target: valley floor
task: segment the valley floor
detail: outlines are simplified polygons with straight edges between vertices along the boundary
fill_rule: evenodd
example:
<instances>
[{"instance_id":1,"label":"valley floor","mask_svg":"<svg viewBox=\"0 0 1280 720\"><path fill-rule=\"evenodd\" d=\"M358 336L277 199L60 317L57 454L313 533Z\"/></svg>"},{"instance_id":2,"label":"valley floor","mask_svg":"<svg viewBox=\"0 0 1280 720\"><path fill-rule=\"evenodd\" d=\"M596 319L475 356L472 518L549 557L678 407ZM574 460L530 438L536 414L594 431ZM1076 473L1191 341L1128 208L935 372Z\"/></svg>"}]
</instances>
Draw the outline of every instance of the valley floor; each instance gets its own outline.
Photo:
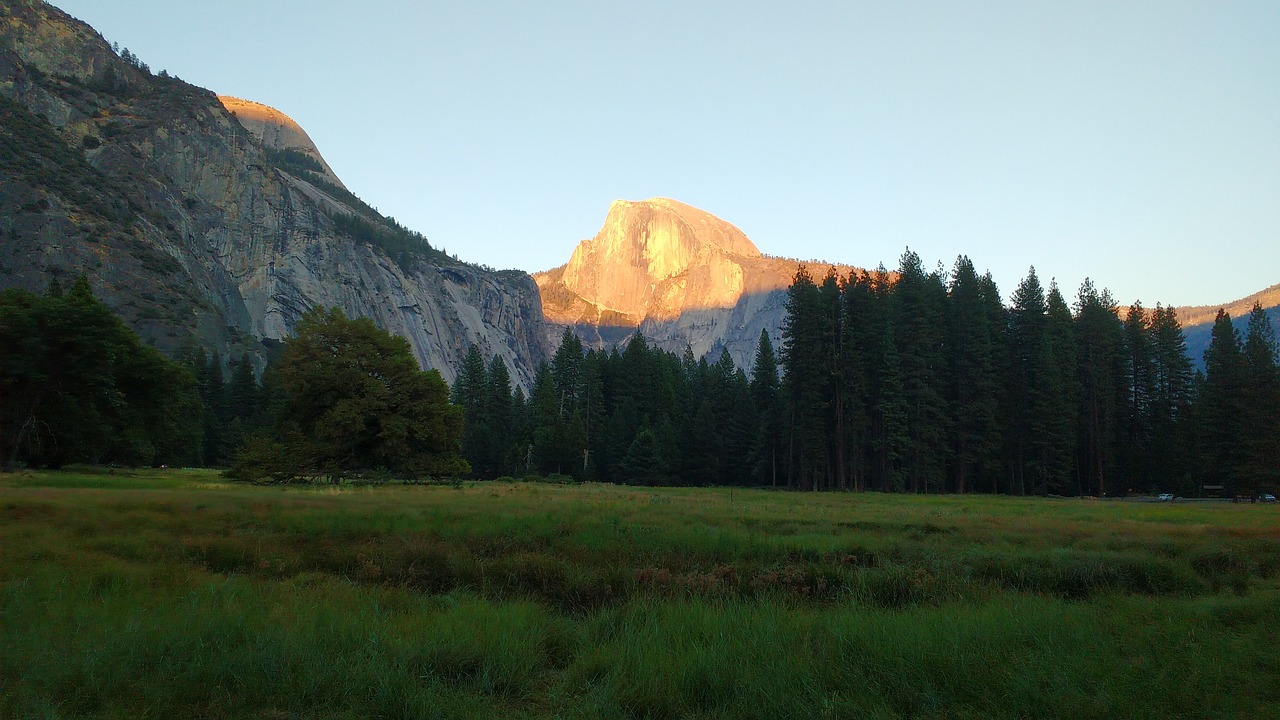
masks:
<instances>
[{"instance_id":1,"label":"valley floor","mask_svg":"<svg viewBox=\"0 0 1280 720\"><path fill-rule=\"evenodd\" d=\"M1280 718L1280 508L1270 505L1120 503L979 496L919 496L483 483L447 486L265 488L231 484L207 471L84 471L0 474L0 717L372 718Z\"/></svg>"}]
</instances>

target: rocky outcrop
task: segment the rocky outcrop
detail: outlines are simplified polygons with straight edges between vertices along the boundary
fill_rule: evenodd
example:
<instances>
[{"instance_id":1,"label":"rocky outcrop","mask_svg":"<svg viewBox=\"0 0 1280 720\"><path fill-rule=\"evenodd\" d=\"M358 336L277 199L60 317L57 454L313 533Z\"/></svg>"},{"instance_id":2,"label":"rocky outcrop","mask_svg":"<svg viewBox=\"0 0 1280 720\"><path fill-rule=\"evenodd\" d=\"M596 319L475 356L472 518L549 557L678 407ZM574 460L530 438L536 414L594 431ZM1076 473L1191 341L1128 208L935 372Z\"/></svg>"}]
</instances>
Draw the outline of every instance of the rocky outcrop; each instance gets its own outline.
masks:
<instances>
[{"instance_id":1,"label":"rocky outcrop","mask_svg":"<svg viewBox=\"0 0 1280 720\"><path fill-rule=\"evenodd\" d=\"M594 238L580 243L565 266L533 275L542 294L543 309L554 334L569 326L590 346L601 348L624 342L637 331L653 344L678 353L688 346L698 356L715 356L726 348L740 367L749 367L761 332L766 329L777 343L785 313L786 290L800 265L798 261L764 256L738 228L706 212L667 198L655 198L638 202L615 201L610 208L603 226ZM837 273L846 274L853 268L837 265ZM826 266L814 271L826 273Z\"/></svg>"},{"instance_id":2,"label":"rocky outcrop","mask_svg":"<svg viewBox=\"0 0 1280 720\"><path fill-rule=\"evenodd\" d=\"M323 179L345 189L344 185L325 160L310 137L297 122L282 112L264 104L226 95L218 95L218 101L239 121L242 126L256 137L264 148L280 151L294 151L316 163Z\"/></svg>"},{"instance_id":3,"label":"rocky outcrop","mask_svg":"<svg viewBox=\"0 0 1280 720\"><path fill-rule=\"evenodd\" d=\"M530 384L538 362L546 357L547 336L536 285L525 273L489 271L453 260L360 202L325 172L312 173L280 161L270 150L292 149L324 161L297 124L261 105L247 126L212 93L173 78L153 76L138 64L122 61L92 29L39 0L13 0L0 6L0 241L0 286L42 290L53 277L86 273L100 295L147 339L169 352L193 340L226 356L250 353L262 360L272 342L288 335L307 308L336 305L349 315L370 317L387 330L406 336L422 366L437 369L450 381L470 343L505 359L517 383Z\"/></svg>"}]
</instances>

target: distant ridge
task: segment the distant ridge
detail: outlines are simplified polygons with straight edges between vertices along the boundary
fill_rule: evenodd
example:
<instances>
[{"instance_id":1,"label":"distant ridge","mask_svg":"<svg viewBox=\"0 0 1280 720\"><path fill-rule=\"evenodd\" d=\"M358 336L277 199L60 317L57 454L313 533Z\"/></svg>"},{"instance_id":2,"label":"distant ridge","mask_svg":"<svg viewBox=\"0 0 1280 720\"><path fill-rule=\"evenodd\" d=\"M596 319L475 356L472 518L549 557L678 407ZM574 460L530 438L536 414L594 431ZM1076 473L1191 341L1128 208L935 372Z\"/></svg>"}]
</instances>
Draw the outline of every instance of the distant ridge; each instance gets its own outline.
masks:
<instances>
[{"instance_id":1,"label":"distant ridge","mask_svg":"<svg viewBox=\"0 0 1280 720\"><path fill-rule=\"evenodd\" d=\"M1234 318L1246 316L1250 313L1255 303L1259 303L1265 309L1272 308L1280 306L1280 284L1275 284L1265 289L1235 301L1219 305L1192 306L1175 308L1181 324L1186 327L1213 322L1219 309L1223 309Z\"/></svg>"},{"instance_id":2,"label":"distant ridge","mask_svg":"<svg viewBox=\"0 0 1280 720\"><path fill-rule=\"evenodd\" d=\"M1203 367L1203 356L1210 343L1213 324L1220 309L1225 311L1231 316L1234 327L1243 334L1255 303L1260 304L1280 337L1280 284L1276 284L1244 298L1220 305L1212 305L1176 308L1176 312L1183 327L1187 343L1187 353L1198 367Z\"/></svg>"}]
</instances>

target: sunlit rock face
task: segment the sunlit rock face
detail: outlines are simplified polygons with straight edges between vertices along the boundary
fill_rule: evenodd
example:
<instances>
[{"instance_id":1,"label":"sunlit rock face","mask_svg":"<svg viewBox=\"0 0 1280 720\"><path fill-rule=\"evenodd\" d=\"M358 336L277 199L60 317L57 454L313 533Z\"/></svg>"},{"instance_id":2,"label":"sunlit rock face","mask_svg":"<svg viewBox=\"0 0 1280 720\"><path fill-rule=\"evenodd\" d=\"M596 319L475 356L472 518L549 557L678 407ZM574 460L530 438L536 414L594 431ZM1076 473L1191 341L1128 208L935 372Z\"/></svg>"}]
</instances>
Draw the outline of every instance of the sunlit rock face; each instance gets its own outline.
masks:
<instances>
[{"instance_id":1,"label":"sunlit rock face","mask_svg":"<svg viewBox=\"0 0 1280 720\"><path fill-rule=\"evenodd\" d=\"M705 307L731 307L742 293L742 268L735 260L760 257L759 251L738 228L710 214L669 199L657 198L639 202L615 201L610 208L603 227L594 239L579 243L563 272L564 287L602 309L637 317L675 313L690 304ZM679 278L681 282L666 282Z\"/></svg>"},{"instance_id":2,"label":"sunlit rock face","mask_svg":"<svg viewBox=\"0 0 1280 720\"><path fill-rule=\"evenodd\" d=\"M217 95L218 99L225 109L237 118L242 126L251 133L267 148L278 150L294 150L316 161L323 169L323 178L345 189L341 181L329 166L312 140L303 128L288 115L268 105L227 95Z\"/></svg>"},{"instance_id":3,"label":"sunlit rock face","mask_svg":"<svg viewBox=\"0 0 1280 720\"><path fill-rule=\"evenodd\" d=\"M780 340L780 328L785 315L785 293L799 265L797 261L763 256L751 240L735 226L707 212L670 199L656 198L637 202L614 201L597 236L579 243L566 265L534 276L541 292L544 312L555 333L568 326L590 346L601 348L626 341L637 331L658 346L679 353L687 346L698 356L716 355L726 348L740 366L748 367L761 331L766 329L776 342ZM810 269L819 276L827 272L825 267Z\"/></svg>"}]
</instances>

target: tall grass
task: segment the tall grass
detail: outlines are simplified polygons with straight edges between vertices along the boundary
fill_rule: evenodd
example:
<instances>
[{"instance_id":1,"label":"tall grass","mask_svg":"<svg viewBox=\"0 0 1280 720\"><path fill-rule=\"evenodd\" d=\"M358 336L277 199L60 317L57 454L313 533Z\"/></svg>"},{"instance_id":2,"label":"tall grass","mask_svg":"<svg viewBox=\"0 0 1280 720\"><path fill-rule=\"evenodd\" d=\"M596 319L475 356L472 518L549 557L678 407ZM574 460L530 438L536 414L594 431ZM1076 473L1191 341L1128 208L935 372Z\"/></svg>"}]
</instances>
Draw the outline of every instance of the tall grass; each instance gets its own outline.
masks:
<instances>
[{"instance_id":1,"label":"tall grass","mask_svg":"<svg viewBox=\"0 0 1280 720\"><path fill-rule=\"evenodd\" d=\"M1278 540L1274 507L1189 507L988 498L932 498L497 484L439 487L284 489L220 485L212 476L156 473L120 477L77 473L0 476L0 717L361 718L365 717L898 718L1009 718L1280 717Z\"/></svg>"}]
</instances>

